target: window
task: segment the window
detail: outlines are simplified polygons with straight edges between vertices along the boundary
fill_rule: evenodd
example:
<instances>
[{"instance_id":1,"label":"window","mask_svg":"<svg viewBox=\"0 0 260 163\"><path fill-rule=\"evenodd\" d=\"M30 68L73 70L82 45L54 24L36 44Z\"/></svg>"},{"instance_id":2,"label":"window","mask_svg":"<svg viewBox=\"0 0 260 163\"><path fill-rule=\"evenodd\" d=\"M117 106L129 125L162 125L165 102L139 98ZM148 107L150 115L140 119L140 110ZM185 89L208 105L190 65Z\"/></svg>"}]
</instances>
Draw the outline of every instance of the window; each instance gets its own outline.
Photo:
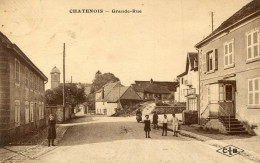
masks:
<instances>
[{"instance_id":1,"label":"window","mask_svg":"<svg viewBox=\"0 0 260 163\"><path fill-rule=\"evenodd\" d=\"M249 32L248 32L246 36L247 38L247 60L252 60L258 58L259 58L260 54L259 53L259 31L257 30L253 30Z\"/></svg>"},{"instance_id":2,"label":"window","mask_svg":"<svg viewBox=\"0 0 260 163\"><path fill-rule=\"evenodd\" d=\"M248 82L248 105L259 105L260 103L260 98L259 94L260 94L259 84L260 78L255 78L253 79L249 79Z\"/></svg>"},{"instance_id":3,"label":"window","mask_svg":"<svg viewBox=\"0 0 260 163\"><path fill-rule=\"evenodd\" d=\"M20 101L19 100L15 100L15 126L20 126Z\"/></svg>"},{"instance_id":4,"label":"window","mask_svg":"<svg viewBox=\"0 0 260 163\"><path fill-rule=\"evenodd\" d=\"M27 87L28 89L29 85L29 72L27 68L25 68L25 87Z\"/></svg>"},{"instance_id":5,"label":"window","mask_svg":"<svg viewBox=\"0 0 260 163\"><path fill-rule=\"evenodd\" d=\"M44 103L43 101L41 105L42 111L41 116L42 114L42 119L44 119L44 114L45 106L44 108Z\"/></svg>"},{"instance_id":6,"label":"window","mask_svg":"<svg viewBox=\"0 0 260 163\"><path fill-rule=\"evenodd\" d=\"M202 66L204 73L208 73L213 72L218 69L218 58L217 51L218 50L214 49L210 51L205 54L201 54L203 55L202 58Z\"/></svg>"},{"instance_id":7,"label":"window","mask_svg":"<svg viewBox=\"0 0 260 163\"><path fill-rule=\"evenodd\" d=\"M188 99L188 110L198 111L197 110L197 100L195 99Z\"/></svg>"},{"instance_id":8,"label":"window","mask_svg":"<svg viewBox=\"0 0 260 163\"><path fill-rule=\"evenodd\" d=\"M29 103L27 100L25 103L25 123L29 123L30 121L30 114Z\"/></svg>"},{"instance_id":9,"label":"window","mask_svg":"<svg viewBox=\"0 0 260 163\"><path fill-rule=\"evenodd\" d=\"M221 84L219 86L219 101L224 101L224 86L225 85Z\"/></svg>"},{"instance_id":10,"label":"window","mask_svg":"<svg viewBox=\"0 0 260 163\"><path fill-rule=\"evenodd\" d=\"M30 108L29 113L30 111L29 121L32 122L34 121L34 104L32 101L30 104Z\"/></svg>"},{"instance_id":11,"label":"window","mask_svg":"<svg viewBox=\"0 0 260 163\"><path fill-rule=\"evenodd\" d=\"M39 114L39 119L43 119L44 117L44 103L43 102L39 102L39 106L38 104L39 108L38 106L39 110L38 108Z\"/></svg>"},{"instance_id":12,"label":"window","mask_svg":"<svg viewBox=\"0 0 260 163\"><path fill-rule=\"evenodd\" d=\"M224 68L228 68L234 66L234 39L230 41L225 43L224 46Z\"/></svg>"},{"instance_id":13,"label":"window","mask_svg":"<svg viewBox=\"0 0 260 163\"><path fill-rule=\"evenodd\" d=\"M19 61L15 59L15 83L20 84L20 62Z\"/></svg>"},{"instance_id":14,"label":"window","mask_svg":"<svg viewBox=\"0 0 260 163\"><path fill-rule=\"evenodd\" d=\"M207 55L207 71L210 72L208 71L213 71L213 52L212 52L208 54Z\"/></svg>"},{"instance_id":15,"label":"window","mask_svg":"<svg viewBox=\"0 0 260 163\"><path fill-rule=\"evenodd\" d=\"M38 105L38 109L39 119L42 119L42 113L41 102L39 102Z\"/></svg>"}]
</instances>

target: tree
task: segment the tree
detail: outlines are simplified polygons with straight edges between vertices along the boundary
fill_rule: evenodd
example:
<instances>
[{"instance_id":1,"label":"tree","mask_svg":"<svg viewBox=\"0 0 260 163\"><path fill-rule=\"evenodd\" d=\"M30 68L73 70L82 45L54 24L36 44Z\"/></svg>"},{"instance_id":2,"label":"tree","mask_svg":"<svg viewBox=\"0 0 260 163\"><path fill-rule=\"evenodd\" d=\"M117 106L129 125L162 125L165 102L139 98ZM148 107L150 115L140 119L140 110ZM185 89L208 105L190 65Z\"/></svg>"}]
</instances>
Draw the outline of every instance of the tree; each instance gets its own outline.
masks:
<instances>
[{"instance_id":1,"label":"tree","mask_svg":"<svg viewBox=\"0 0 260 163\"><path fill-rule=\"evenodd\" d=\"M89 105L90 110L91 109L95 109L95 92L99 90L106 84L110 82L115 82L120 81L119 78L118 78L112 73L105 73L103 74L98 70L95 75L95 77L92 84L91 88L91 92L90 93L87 97L87 101Z\"/></svg>"},{"instance_id":2,"label":"tree","mask_svg":"<svg viewBox=\"0 0 260 163\"><path fill-rule=\"evenodd\" d=\"M91 93L93 93L98 90L100 89L106 84L110 82L115 82L120 81L119 78L115 77L115 75L111 73L105 73L103 74L98 70L93 81L91 89Z\"/></svg>"},{"instance_id":3,"label":"tree","mask_svg":"<svg viewBox=\"0 0 260 163\"><path fill-rule=\"evenodd\" d=\"M71 83L69 83L65 85L65 102L71 104L73 108L77 105L86 101L86 96L84 91L84 87L78 87L77 84ZM52 90L47 90L45 96L47 105L62 105L63 103L63 86L61 83L60 85Z\"/></svg>"}]
</instances>

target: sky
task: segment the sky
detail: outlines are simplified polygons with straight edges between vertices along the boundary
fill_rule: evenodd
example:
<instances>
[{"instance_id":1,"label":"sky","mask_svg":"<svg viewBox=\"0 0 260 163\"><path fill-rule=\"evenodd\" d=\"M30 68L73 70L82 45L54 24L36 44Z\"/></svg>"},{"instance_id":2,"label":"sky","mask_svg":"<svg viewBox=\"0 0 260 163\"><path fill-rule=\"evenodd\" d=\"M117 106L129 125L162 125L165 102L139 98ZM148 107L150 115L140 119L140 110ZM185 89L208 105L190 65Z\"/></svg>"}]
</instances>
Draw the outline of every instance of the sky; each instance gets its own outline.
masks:
<instances>
[{"instance_id":1,"label":"sky","mask_svg":"<svg viewBox=\"0 0 260 163\"><path fill-rule=\"evenodd\" d=\"M95 74L99 69L103 73L110 72L119 78L124 85L129 85L136 80L149 80L152 78L157 81L172 81L180 74L185 71L186 58L188 52L196 52L194 46L211 32L211 12L214 12L214 29L216 29L220 24L245 5L252 0L153 0L152 0L52 0L0 0L0 31L4 34L24 52L32 61L49 79L46 88L50 88L50 71L55 66L62 70L63 44L66 43L66 81L70 81L72 75L73 82L91 83ZM98 13L70 13L70 9L101 9L111 12ZM112 9L120 10L131 9L142 10L142 13L111 13Z\"/></svg>"}]
</instances>

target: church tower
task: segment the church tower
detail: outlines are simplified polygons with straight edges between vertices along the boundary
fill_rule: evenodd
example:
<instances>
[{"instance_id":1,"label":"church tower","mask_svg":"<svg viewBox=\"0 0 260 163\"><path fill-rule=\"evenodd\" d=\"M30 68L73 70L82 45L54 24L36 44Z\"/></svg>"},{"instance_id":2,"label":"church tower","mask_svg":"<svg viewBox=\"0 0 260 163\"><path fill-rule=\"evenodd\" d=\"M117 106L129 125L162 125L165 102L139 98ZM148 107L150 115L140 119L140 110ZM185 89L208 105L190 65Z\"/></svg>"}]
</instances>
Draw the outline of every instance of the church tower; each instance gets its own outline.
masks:
<instances>
[{"instance_id":1,"label":"church tower","mask_svg":"<svg viewBox=\"0 0 260 163\"><path fill-rule=\"evenodd\" d=\"M58 87L58 86L60 83L60 73L59 69L55 66L52 70L50 74L51 74L51 89L53 89L57 87Z\"/></svg>"}]
</instances>

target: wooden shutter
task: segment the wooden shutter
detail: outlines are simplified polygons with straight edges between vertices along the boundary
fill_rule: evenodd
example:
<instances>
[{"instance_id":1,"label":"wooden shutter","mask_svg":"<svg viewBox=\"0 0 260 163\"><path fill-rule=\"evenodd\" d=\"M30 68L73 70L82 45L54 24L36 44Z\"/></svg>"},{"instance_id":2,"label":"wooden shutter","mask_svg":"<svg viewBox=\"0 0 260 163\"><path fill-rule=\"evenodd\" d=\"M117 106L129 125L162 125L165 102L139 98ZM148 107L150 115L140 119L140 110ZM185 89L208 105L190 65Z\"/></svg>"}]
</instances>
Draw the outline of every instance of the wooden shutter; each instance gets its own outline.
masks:
<instances>
[{"instance_id":1,"label":"wooden shutter","mask_svg":"<svg viewBox=\"0 0 260 163\"><path fill-rule=\"evenodd\" d=\"M214 49L213 52L213 54L215 62L213 60L214 64L214 70L218 70L218 55L217 51L218 53L217 49Z\"/></svg>"}]
</instances>

